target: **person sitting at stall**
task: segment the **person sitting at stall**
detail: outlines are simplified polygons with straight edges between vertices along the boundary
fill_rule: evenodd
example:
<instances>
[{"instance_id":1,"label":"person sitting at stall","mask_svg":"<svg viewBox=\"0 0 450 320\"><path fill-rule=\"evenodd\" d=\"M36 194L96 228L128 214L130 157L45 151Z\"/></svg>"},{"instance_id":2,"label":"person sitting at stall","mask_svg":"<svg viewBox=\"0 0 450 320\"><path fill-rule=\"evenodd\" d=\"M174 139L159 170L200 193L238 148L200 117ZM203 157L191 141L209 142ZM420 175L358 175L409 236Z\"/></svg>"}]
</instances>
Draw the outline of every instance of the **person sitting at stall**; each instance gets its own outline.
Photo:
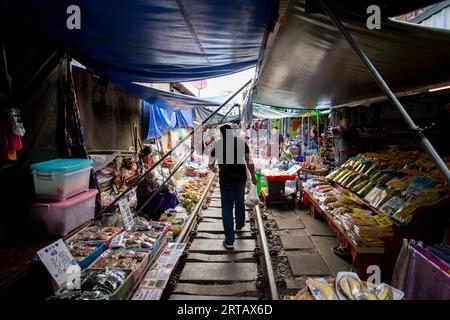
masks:
<instances>
[{"instance_id":1,"label":"person sitting at stall","mask_svg":"<svg viewBox=\"0 0 450 320\"><path fill-rule=\"evenodd\" d=\"M138 184L136 192L137 200L137 210L141 210L138 214L148 220L152 220L156 221L159 220L162 214L168 208L176 206L177 199L172 199L177 196L169 192L170 190L169 185L160 186L157 181L154 172L150 171L142 181ZM152 197L151 201L147 201Z\"/></svg>"}]
</instances>

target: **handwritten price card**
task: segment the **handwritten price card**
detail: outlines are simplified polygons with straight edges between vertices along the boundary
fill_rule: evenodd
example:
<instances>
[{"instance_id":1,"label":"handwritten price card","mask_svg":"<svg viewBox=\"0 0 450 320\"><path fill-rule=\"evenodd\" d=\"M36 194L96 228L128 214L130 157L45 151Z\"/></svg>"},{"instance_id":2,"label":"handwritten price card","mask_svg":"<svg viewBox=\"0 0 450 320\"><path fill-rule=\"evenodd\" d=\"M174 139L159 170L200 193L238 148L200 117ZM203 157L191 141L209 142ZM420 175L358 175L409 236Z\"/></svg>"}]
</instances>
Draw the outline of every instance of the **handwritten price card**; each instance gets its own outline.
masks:
<instances>
[{"instance_id":1,"label":"handwritten price card","mask_svg":"<svg viewBox=\"0 0 450 320\"><path fill-rule=\"evenodd\" d=\"M78 264L69 251L67 247L64 242L60 239L38 251L37 253L42 262L58 285L59 287L66 283L75 277L79 277L81 269Z\"/></svg>"},{"instance_id":2,"label":"handwritten price card","mask_svg":"<svg viewBox=\"0 0 450 320\"><path fill-rule=\"evenodd\" d=\"M119 202L119 206L122 216L125 227L128 230L130 230L134 223L134 220L133 215L126 199L121 199Z\"/></svg>"},{"instance_id":3,"label":"handwritten price card","mask_svg":"<svg viewBox=\"0 0 450 320\"><path fill-rule=\"evenodd\" d=\"M388 217L382 214L378 214L374 216L373 217L380 226L384 227L391 226L392 224L392 223Z\"/></svg>"}]
</instances>

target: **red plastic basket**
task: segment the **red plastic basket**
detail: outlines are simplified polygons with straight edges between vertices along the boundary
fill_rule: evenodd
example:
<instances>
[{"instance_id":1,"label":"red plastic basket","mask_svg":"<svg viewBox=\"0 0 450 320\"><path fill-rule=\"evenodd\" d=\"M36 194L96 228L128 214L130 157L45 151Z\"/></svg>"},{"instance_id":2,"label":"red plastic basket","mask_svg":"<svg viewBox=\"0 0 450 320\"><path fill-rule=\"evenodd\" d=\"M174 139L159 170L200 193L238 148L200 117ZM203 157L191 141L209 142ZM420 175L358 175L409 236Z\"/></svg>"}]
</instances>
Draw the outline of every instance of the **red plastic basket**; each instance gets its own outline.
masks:
<instances>
[{"instance_id":1,"label":"red plastic basket","mask_svg":"<svg viewBox=\"0 0 450 320\"><path fill-rule=\"evenodd\" d=\"M265 176L266 180L270 182L271 181L282 181L295 180L296 178L296 174L292 174L294 175L280 176Z\"/></svg>"}]
</instances>

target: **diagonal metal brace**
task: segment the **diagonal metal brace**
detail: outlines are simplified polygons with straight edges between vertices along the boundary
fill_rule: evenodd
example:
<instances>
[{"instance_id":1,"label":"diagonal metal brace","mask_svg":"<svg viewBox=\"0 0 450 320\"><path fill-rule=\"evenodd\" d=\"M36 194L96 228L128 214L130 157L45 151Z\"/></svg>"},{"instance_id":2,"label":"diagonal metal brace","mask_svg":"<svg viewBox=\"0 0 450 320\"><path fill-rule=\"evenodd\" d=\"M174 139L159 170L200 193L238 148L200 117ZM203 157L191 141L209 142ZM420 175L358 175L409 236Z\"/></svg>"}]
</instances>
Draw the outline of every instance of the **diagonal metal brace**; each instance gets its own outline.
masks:
<instances>
[{"instance_id":1,"label":"diagonal metal brace","mask_svg":"<svg viewBox=\"0 0 450 320\"><path fill-rule=\"evenodd\" d=\"M372 63L368 57L355 41L352 36L346 28L334 14L330 9L324 0L317 0L322 9L330 18L345 38L355 52L364 64L376 82L391 102L399 111L415 137L420 141L423 147L437 167L446 179L448 185L450 186L450 170L434 148L423 132L423 130L415 124L413 120L392 91Z\"/></svg>"}]
</instances>

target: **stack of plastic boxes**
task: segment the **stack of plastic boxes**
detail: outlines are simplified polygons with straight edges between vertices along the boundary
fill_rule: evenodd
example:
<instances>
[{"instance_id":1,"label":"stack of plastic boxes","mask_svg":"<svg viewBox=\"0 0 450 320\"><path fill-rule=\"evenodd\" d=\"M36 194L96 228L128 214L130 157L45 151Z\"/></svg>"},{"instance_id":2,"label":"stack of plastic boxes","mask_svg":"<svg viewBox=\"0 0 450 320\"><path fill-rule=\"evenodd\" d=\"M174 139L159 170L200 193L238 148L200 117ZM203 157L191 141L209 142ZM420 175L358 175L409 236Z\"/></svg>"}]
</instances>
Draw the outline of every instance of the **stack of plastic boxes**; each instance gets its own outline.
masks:
<instances>
[{"instance_id":1,"label":"stack of plastic boxes","mask_svg":"<svg viewBox=\"0 0 450 320\"><path fill-rule=\"evenodd\" d=\"M35 193L38 200L30 207L29 218L33 225L39 232L50 235L64 236L85 222L94 218L95 212L95 197L98 191L95 189L89 189L89 180L93 162L91 159L58 159L32 164L31 168L34 179Z\"/></svg>"}]
</instances>

